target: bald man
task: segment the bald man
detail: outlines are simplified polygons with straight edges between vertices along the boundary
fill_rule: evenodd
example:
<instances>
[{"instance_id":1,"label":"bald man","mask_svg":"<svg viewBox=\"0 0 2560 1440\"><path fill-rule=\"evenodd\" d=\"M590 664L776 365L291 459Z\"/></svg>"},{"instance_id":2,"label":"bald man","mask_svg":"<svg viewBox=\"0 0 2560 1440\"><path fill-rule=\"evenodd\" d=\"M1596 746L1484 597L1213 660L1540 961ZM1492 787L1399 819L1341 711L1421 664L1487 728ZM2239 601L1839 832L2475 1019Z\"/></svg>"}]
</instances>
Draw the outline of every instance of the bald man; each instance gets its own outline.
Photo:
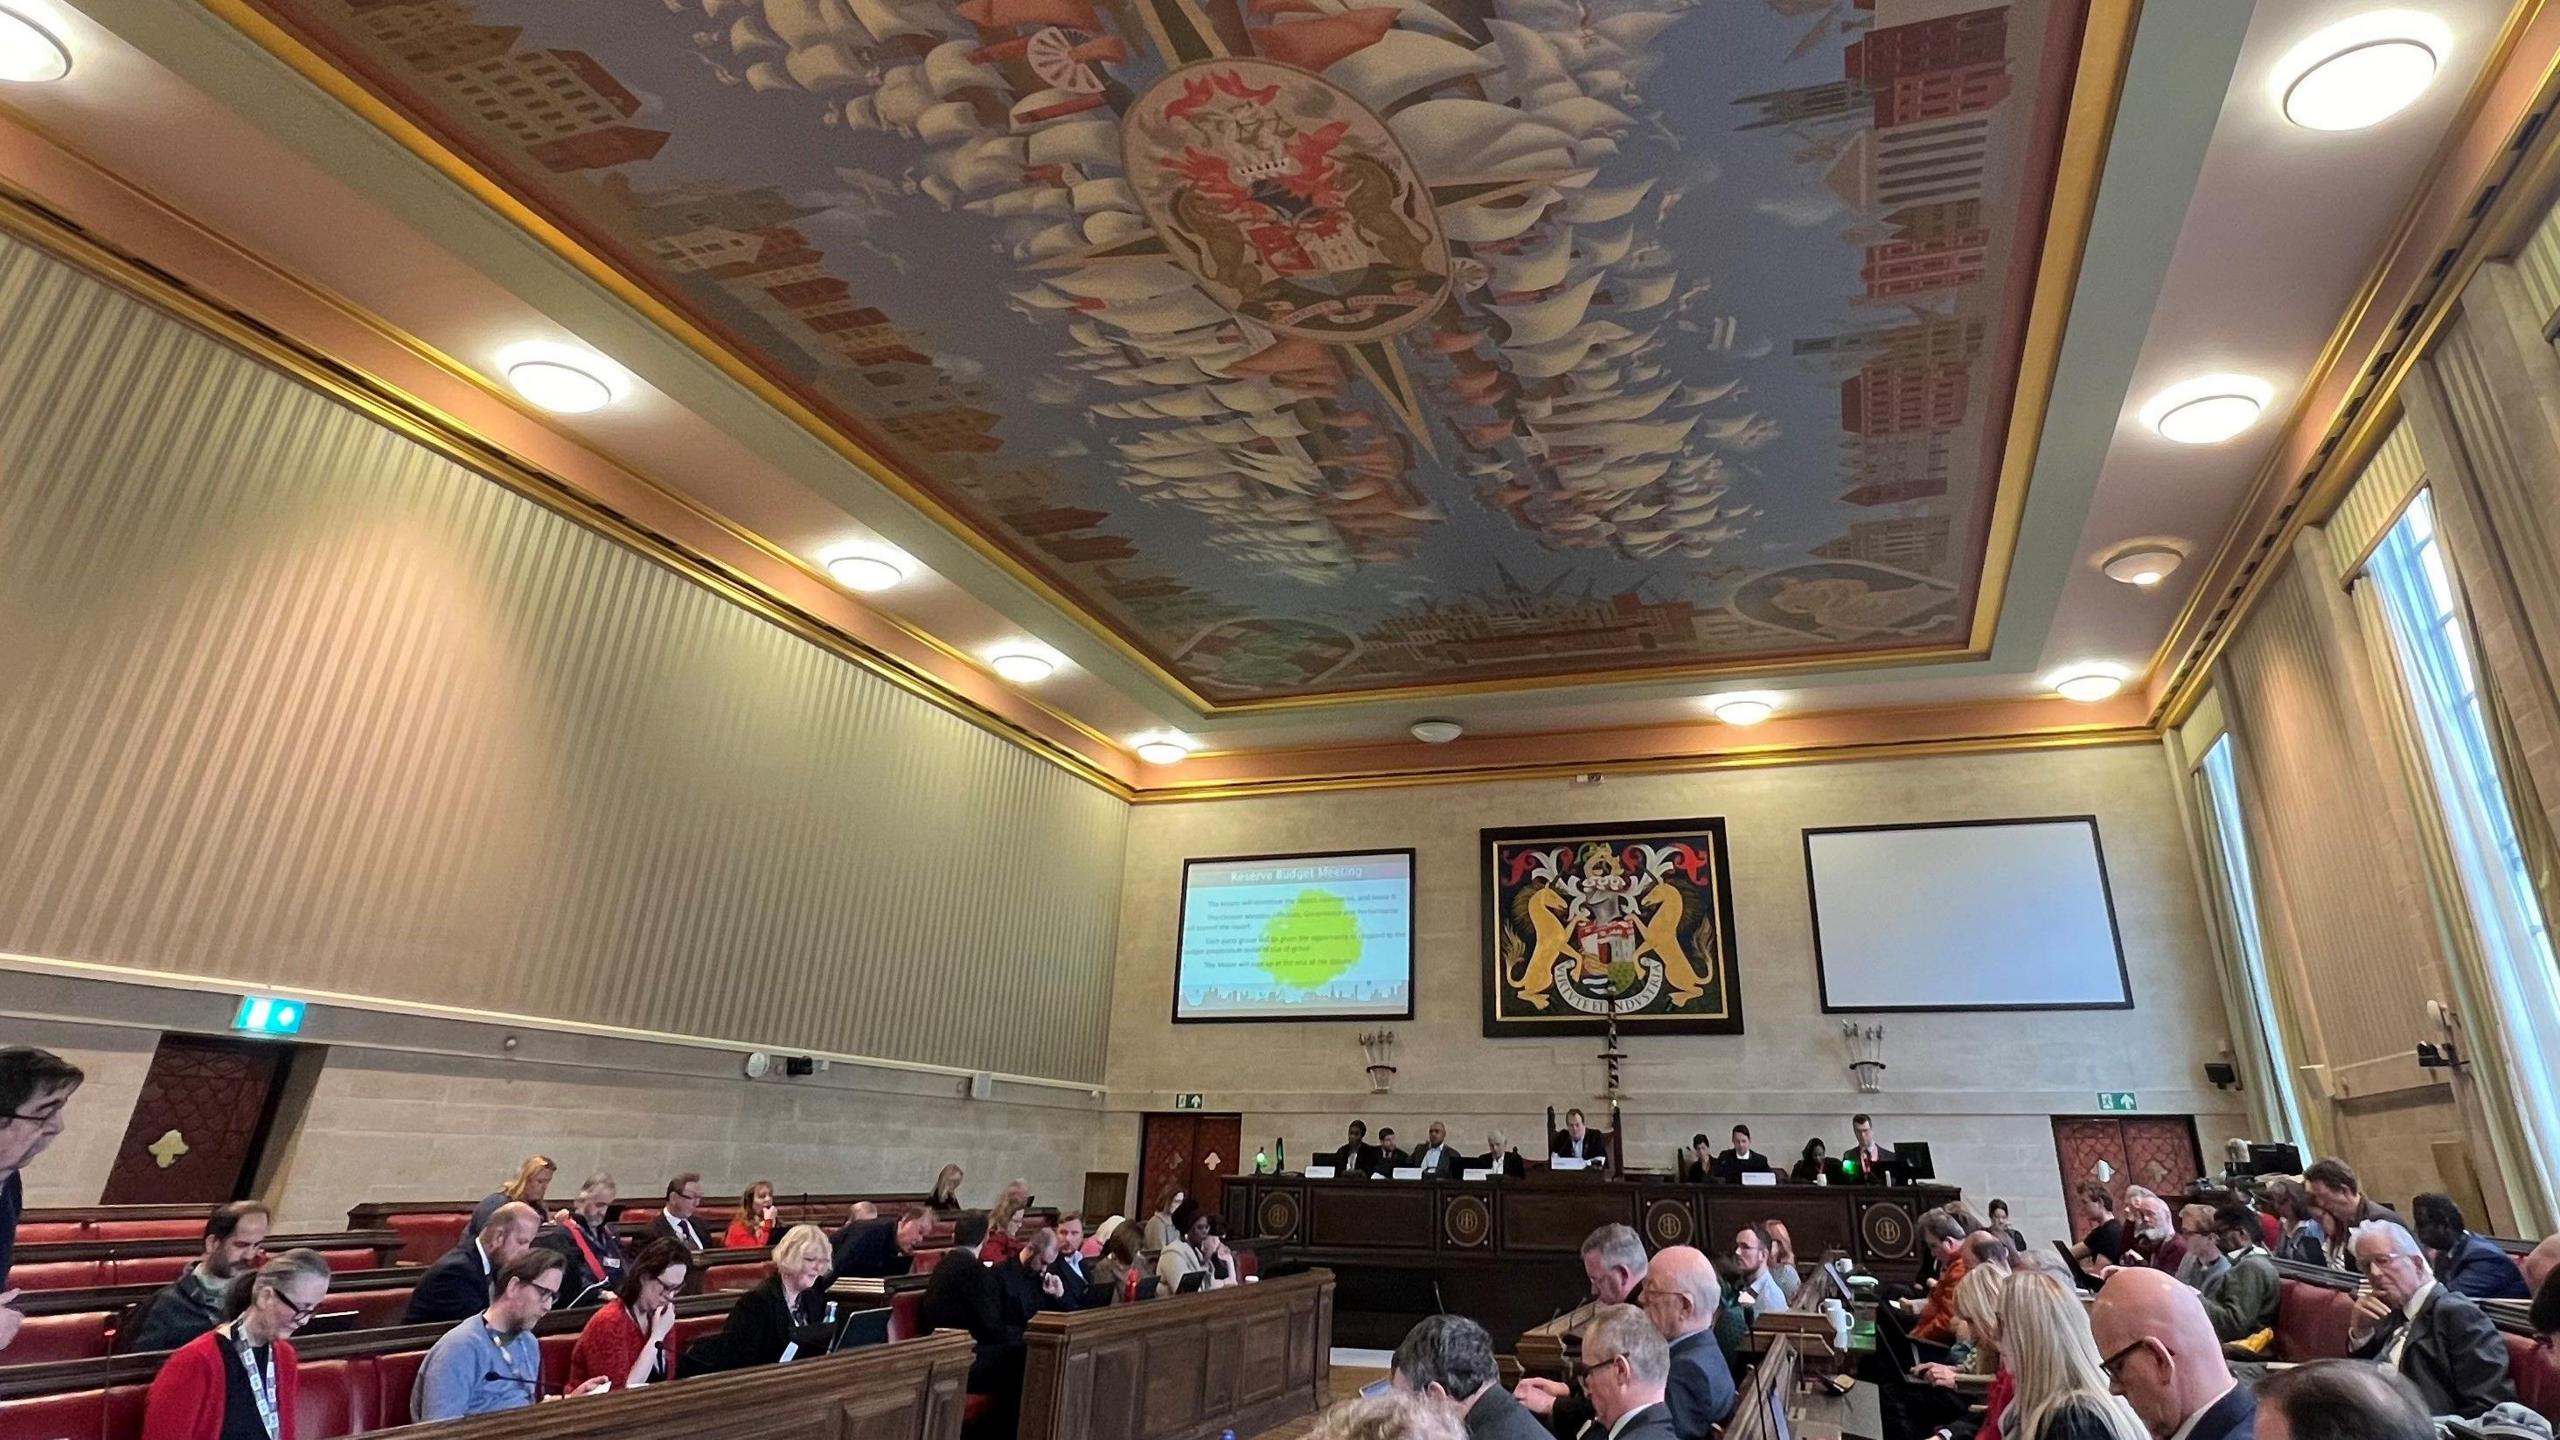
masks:
<instances>
[{"instance_id":1,"label":"bald man","mask_svg":"<svg viewBox=\"0 0 2560 1440\"><path fill-rule=\"evenodd\" d=\"M1694 1247L1676 1245L1651 1256L1637 1301L1654 1329L1669 1345L1669 1371L1664 1393L1672 1427L1681 1440L1706 1440L1731 1416L1736 1402L1736 1384L1713 1331L1723 1287L1711 1261ZM1589 1403L1558 1382L1531 1377L1522 1380L1513 1393L1526 1409L1548 1417L1550 1427L1561 1435L1576 1435L1593 1412Z\"/></svg>"},{"instance_id":2,"label":"bald man","mask_svg":"<svg viewBox=\"0 0 2560 1440\"><path fill-rule=\"evenodd\" d=\"M2105 1282L2090 1315L2092 1335L2110 1380L2135 1410L2156 1440L2252 1440L2255 1415L2254 1395L2234 1380L2212 1325L2196 1293L2165 1272L2147 1268L2119 1268Z\"/></svg>"}]
</instances>

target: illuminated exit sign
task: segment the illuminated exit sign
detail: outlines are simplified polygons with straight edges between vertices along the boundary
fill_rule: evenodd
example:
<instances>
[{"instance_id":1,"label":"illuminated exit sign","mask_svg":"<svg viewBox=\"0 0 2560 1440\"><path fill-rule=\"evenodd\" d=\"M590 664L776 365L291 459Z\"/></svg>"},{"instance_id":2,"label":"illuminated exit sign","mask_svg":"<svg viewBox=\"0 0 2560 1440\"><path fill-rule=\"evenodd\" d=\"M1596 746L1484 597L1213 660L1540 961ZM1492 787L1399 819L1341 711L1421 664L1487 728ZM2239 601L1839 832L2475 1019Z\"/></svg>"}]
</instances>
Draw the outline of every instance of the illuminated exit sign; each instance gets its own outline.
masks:
<instances>
[{"instance_id":1,"label":"illuminated exit sign","mask_svg":"<svg viewBox=\"0 0 2560 1440\"><path fill-rule=\"evenodd\" d=\"M301 1002L288 999L244 995L240 998L231 1026L235 1032L268 1037L288 1037L298 1034L303 1022L306 1006Z\"/></svg>"}]
</instances>

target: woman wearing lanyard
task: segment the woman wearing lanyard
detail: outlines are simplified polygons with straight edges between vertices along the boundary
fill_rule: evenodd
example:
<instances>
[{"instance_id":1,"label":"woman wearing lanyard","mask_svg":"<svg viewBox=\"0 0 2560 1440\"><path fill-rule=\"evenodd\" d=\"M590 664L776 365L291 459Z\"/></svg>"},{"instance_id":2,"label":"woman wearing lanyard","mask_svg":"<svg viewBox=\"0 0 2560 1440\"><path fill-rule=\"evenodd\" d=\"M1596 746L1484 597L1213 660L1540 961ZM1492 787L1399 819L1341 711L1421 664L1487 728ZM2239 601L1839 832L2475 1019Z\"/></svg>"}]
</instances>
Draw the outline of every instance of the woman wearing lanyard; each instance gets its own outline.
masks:
<instances>
[{"instance_id":1,"label":"woman wearing lanyard","mask_svg":"<svg viewBox=\"0 0 2560 1440\"><path fill-rule=\"evenodd\" d=\"M244 1282L235 1282L231 1298L240 1304L233 1319L172 1352L148 1390L141 1440L296 1440L297 1360L287 1338L311 1318L325 1299L331 1275L326 1259L313 1249L296 1249L268 1261Z\"/></svg>"},{"instance_id":2,"label":"woman wearing lanyard","mask_svg":"<svg viewBox=\"0 0 2560 1440\"><path fill-rule=\"evenodd\" d=\"M644 1245L629 1267L615 1295L584 1327L570 1355L568 1384L573 1387L595 1376L603 1376L612 1390L630 1388L674 1378L674 1357L666 1342L674 1320L673 1301L684 1285L691 1256L681 1242L663 1236Z\"/></svg>"}]
</instances>

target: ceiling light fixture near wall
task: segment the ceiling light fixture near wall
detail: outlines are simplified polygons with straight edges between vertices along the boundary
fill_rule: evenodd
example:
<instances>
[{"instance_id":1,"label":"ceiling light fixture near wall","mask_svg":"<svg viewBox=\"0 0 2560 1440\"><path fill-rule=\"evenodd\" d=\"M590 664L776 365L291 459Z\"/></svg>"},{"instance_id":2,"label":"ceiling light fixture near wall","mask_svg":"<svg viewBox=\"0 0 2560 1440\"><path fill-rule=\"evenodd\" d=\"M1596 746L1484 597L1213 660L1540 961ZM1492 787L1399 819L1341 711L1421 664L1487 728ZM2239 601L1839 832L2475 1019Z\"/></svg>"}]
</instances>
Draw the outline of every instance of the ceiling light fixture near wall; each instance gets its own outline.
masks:
<instances>
[{"instance_id":1,"label":"ceiling light fixture near wall","mask_svg":"<svg viewBox=\"0 0 2560 1440\"><path fill-rule=\"evenodd\" d=\"M1446 744L1459 738L1464 733L1463 726L1458 722L1445 719L1424 719L1410 725L1410 733L1416 740L1433 745Z\"/></svg>"},{"instance_id":2,"label":"ceiling light fixture near wall","mask_svg":"<svg viewBox=\"0 0 2560 1440\"><path fill-rule=\"evenodd\" d=\"M0 81L35 83L55 82L67 76L73 66L70 52L53 31L13 6L0 5Z\"/></svg>"},{"instance_id":3,"label":"ceiling light fixture near wall","mask_svg":"<svg viewBox=\"0 0 2560 1440\"><path fill-rule=\"evenodd\" d=\"M1191 755L1193 747L1188 738L1167 732L1139 737L1134 743L1134 751L1140 759L1151 765L1166 766L1180 763Z\"/></svg>"},{"instance_id":4,"label":"ceiling light fixture near wall","mask_svg":"<svg viewBox=\"0 0 2560 1440\"><path fill-rule=\"evenodd\" d=\"M1756 694L1733 694L1709 698L1705 703L1709 711L1721 722L1735 726L1752 726L1768 719L1774 714L1776 703L1774 697Z\"/></svg>"},{"instance_id":5,"label":"ceiling light fixture near wall","mask_svg":"<svg viewBox=\"0 0 2560 1440\"><path fill-rule=\"evenodd\" d=\"M2409 107L2426 91L2439 69L2451 37L2440 19L2415 12L2383 11L2357 16L2320 31L2289 51L2272 73L2280 107L2290 122L2307 129L2330 132L2359 130L2375 125Z\"/></svg>"},{"instance_id":6,"label":"ceiling light fixture near wall","mask_svg":"<svg viewBox=\"0 0 2560 1440\"><path fill-rule=\"evenodd\" d=\"M501 368L511 386L528 402L551 413L573 415L592 413L613 404L628 392L630 376L617 365L596 353L575 347L546 343L530 343L509 348L500 358Z\"/></svg>"},{"instance_id":7,"label":"ceiling light fixture near wall","mask_svg":"<svg viewBox=\"0 0 2560 1440\"><path fill-rule=\"evenodd\" d=\"M825 557L823 562L830 575L839 583L856 592L874 593L890 589L907 579L916 567L911 557L886 545L871 544L846 549Z\"/></svg>"},{"instance_id":8,"label":"ceiling light fixture near wall","mask_svg":"<svg viewBox=\"0 0 2560 1440\"><path fill-rule=\"evenodd\" d=\"M1058 668L1057 661L1033 646L1015 644L999 650L989 657L988 665L999 678L1016 685L1033 685L1050 678Z\"/></svg>"},{"instance_id":9,"label":"ceiling light fixture near wall","mask_svg":"<svg viewBox=\"0 0 2560 1440\"><path fill-rule=\"evenodd\" d=\"M2111 698L2121 692L2126 682L2126 672L2119 667L2108 665L2083 665L2059 673L2050 681L2053 692L2062 698L2081 703L2094 703Z\"/></svg>"},{"instance_id":10,"label":"ceiling light fixture near wall","mask_svg":"<svg viewBox=\"0 0 2560 1440\"><path fill-rule=\"evenodd\" d=\"M2181 444L2198 445L2219 443L2233 438L2252 427L2273 397L2273 386L2253 377L2214 373L2185 381L2157 393L2140 411L2143 423L2168 440Z\"/></svg>"},{"instance_id":11,"label":"ceiling light fixture near wall","mask_svg":"<svg viewBox=\"0 0 2560 1440\"><path fill-rule=\"evenodd\" d=\"M2179 551L2162 546L2145 544L2127 548L2107 558L2100 566L2104 574L2115 581L2140 588L2157 586L2183 563L2183 556Z\"/></svg>"}]
</instances>

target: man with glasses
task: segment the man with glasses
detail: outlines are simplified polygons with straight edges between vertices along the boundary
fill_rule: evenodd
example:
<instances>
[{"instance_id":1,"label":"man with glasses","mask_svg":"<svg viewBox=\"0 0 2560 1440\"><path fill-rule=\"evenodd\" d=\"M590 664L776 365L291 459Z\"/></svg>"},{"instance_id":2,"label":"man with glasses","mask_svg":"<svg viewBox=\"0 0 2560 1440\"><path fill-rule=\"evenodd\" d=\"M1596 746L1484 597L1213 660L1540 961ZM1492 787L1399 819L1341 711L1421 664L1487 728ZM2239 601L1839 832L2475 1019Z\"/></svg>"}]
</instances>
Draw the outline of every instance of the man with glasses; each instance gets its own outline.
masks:
<instances>
[{"instance_id":1,"label":"man with glasses","mask_svg":"<svg viewBox=\"0 0 2560 1440\"><path fill-rule=\"evenodd\" d=\"M697 1173L687 1172L676 1176L669 1182L660 1214L649 1229L651 1238L662 1236L675 1239L697 1254L708 1248L693 1219L704 1193L701 1178Z\"/></svg>"},{"instance_id":2,"label":"man with glasses","mask_svg":"<svg viewBox=\"0 0 2560 1440\"><path fill-rule=\"evenodd\" d=\"M1663 1393L1671 1430L1681 1440L1707 1440L1731 1417L1737 1398L1730 1368L1714 1332L1723 1296L1723 1285L1711 1260L1693 1246L1671 1246L1652 1256L1639 1291L1629 1296L1666 1345ZM1513 1393L1524 1408L1543 1416L1556 1435L1576 1435L1598 1410L1595 1396L1573 1394L1562 1382L1525 1376Z\"/></svg>"},{"instance_id":3,"label":"man with glasses","mask_svg":"<svg viewBox=\"0 0 2560 1440\"><path fill-rule=\"evenodd\" d=\"M2162 1270L2127 1266L2110 1273L2090 1313L2091 1333L2112 1388L2129 1402L2155 1440L2251 1440L2256 1409L2251 1390L2236 1383L2198 1295Z\"/></svg>"},{"instance_id":4,"label":"man with glasses","mask_svg":"<svg viewBox=\"0 0 2560 1440\"><path fill-rule=\"evenodd\" d=\"M11 1304L18 1293L7 1286L18 1220L23 1208L23 1188L19 1171L46 1148L61 1131L63 1108L85 1078L81 1069L46 1051L29 1046L0 1047L0 1128L0 1352L14 1340L24 1318Z\"/></svg>"},{"instance_id":5,"label":"man with glasses","mask_svg":"<svg viewBox=\"0 0 2560 1440\"><path fill-rule=\"evenodd\" d=\"M402 1324L455 1323L486 1306L495 1277L530 1248L540 1220L533 1208L520 1202L510 1202L494 1212L478 1236L464 1240L431 1266L412 1292Z\"/></svg>"},{"instance_id":6,"label":"man with glasses","mask_svg":"<svg viewBox=\"0 0 2560 1440\"><path fill-rule=\"evenodd\" d=\"M2393 1221L2361 1222L2348 1235L2349 1250L2367 1282L2357 1295L2348 1336L2352 1354L2400 1373L2417 1389L2431 1415L2476 1418L2496 1404L2514 1399L2507 1346L2495 1324L2474 1301L2439 1284L2421 1247L2408 1230Z\"/></svg>"},{"instance_id":7,"label":"man with glasses","mask_svg":"<svg viewBox=\"0 0 2560 1440\"><path fill-rule=\"evenodd\" d=\"M1633 1305L1602 1306L1580 1334L1580 1358L1574 1374L1591 1400L1595 1418L1610 1440L1681 1440L1665 1396L1670 1363L1669 1348L1651 1322Z\"/></svg>"},{"instance_id":8,"label":"man with glasses","mask_svg":"<svg viewBox=\"0 0 2560 1440\"><path fill-rule=\"evenodd\" d=\"M414 1380L410 1416L413 1422L438 1421L531 1406L541 1398L541 1352L534 1328L558 1301L567 1266L560 1254L530 1249L510 1260L493 1280L488 1306L445 1333L428 1353ZM572 1396L609 1389L610 1378L598 1374L568 1392Z\"/></svg>"}]
</instances>

